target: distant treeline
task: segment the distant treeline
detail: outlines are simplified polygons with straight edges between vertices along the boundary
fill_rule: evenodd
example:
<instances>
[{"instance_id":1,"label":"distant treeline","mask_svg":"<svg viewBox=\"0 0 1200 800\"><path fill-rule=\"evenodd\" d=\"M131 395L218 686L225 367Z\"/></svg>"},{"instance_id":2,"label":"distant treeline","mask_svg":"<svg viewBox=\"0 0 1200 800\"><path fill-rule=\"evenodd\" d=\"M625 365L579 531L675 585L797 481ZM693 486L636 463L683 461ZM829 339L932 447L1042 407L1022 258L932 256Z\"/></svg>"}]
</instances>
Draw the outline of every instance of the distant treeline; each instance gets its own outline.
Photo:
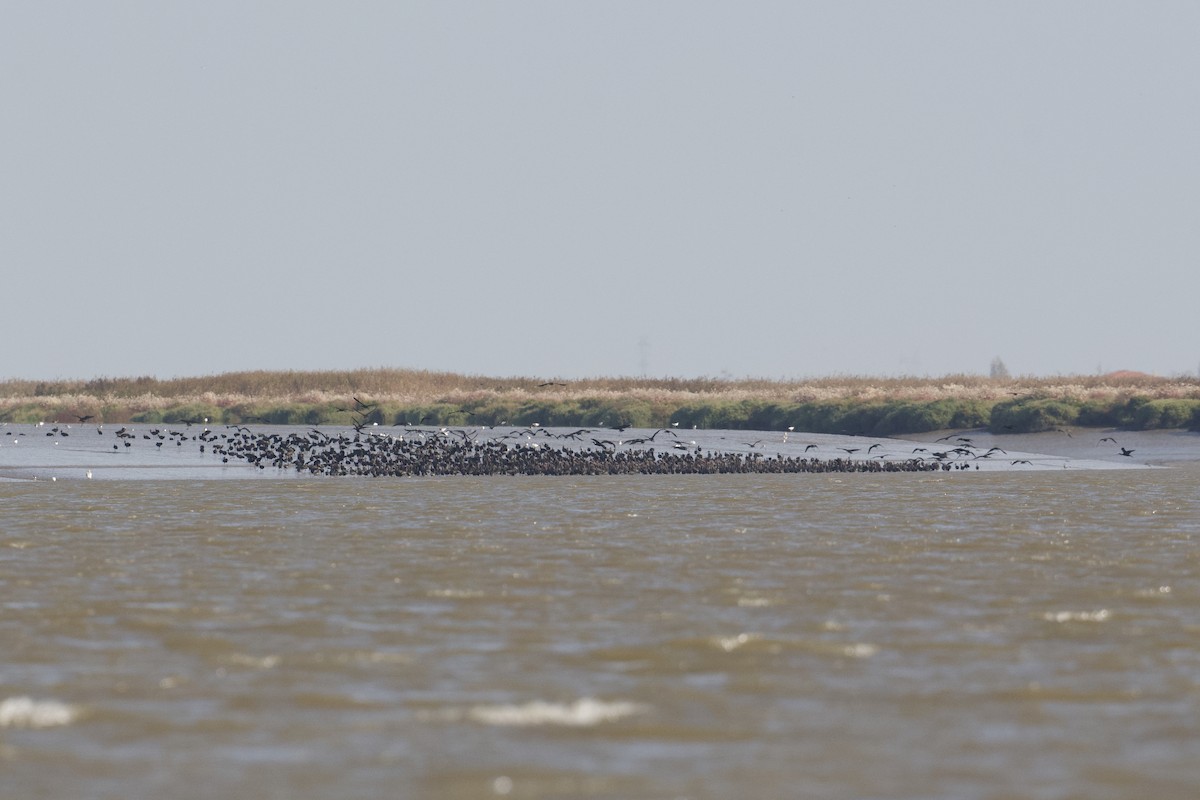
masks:
<instances>
[{"instance_id":1,"label":"distant treeline","mask_svg":"<svg viewBox=\"0 0 1200 800\"><path fill-rule=\"evenodd\" d=\"M579 381L479 377L405 370L362 370L349 372L281 373L242 373L164 381L146 378L43 382L0 381L0 422L107 422L325 425L418 426L551 426L781 430L883 436L948 429L986 428L995 433L1036 432L1076 426L1114 427L1127 429L1184 428L1200 431L1200 385L1193 379L1089 377L998 379L955 375L940 379L839 377L802 381L692 379L595 379Z\"/></svg>"}]
</instances>

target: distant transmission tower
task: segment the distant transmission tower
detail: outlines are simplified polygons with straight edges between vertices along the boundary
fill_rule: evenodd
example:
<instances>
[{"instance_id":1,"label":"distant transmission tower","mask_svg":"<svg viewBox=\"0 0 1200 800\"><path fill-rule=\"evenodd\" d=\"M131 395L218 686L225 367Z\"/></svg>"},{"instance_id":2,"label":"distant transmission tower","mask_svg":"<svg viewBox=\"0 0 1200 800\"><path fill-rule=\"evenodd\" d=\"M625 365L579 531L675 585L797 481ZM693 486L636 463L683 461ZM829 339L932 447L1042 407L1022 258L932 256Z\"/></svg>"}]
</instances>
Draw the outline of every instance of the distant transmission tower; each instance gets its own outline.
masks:
<instances>
[{"instance_id":1,"label":"distant transmission tower","mask_svg":"<svg viewBox=\"0 0 1200 800\"><path fill-rule=\"evenodd\" d=\"M647 377L648 373L648 352L650 345L648 338L644 336L639 339L638 344L640 356L640 373L643 378Z\"/></svg>"}]
</instances>

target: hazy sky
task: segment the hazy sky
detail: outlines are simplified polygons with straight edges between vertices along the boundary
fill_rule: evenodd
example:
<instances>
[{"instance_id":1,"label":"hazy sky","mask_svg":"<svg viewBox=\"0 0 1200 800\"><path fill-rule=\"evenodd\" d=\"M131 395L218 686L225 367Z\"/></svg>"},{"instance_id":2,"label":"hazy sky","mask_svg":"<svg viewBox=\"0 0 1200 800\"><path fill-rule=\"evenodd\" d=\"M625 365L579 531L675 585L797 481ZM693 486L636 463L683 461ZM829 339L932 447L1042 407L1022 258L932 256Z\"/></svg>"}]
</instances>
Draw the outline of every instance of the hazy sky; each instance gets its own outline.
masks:
<instances>
[{"instance_id":1,"label":"hazy sky","mask_svg":"<svg viewBox=\"0 0 1200 800\"><path fill-rule=\"evenodd\" d=\"M449 2L2 2L0 6L0 378L200 375L234 370L406 367L497 376L812 376L985 373L998 355L1015 376L1135 369L1167 375L1196 372L1200 359L1200 4L1195 2Z\"/></svg>"}]
</instances>

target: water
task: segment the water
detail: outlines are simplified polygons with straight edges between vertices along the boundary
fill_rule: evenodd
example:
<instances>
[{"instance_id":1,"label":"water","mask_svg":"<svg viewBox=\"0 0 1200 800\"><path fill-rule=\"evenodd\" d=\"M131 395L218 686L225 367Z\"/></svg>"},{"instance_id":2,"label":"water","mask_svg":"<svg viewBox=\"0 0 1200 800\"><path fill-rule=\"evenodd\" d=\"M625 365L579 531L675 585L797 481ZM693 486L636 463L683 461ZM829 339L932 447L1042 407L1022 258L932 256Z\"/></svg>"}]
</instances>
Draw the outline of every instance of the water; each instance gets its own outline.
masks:
<instances>
[{"instance_id":1,"label":"water","mask_svg":"<svg viewBox=\"0 0 1200 800\"><path fill-rule=\"evenodd\" d=\"M1184 464L1167 469L1001 471L940 474L257 480L47 480L0 482L0 797L597 798L1195 798L1200 778L1200 468Z\"/></svg>"}]
</instances>

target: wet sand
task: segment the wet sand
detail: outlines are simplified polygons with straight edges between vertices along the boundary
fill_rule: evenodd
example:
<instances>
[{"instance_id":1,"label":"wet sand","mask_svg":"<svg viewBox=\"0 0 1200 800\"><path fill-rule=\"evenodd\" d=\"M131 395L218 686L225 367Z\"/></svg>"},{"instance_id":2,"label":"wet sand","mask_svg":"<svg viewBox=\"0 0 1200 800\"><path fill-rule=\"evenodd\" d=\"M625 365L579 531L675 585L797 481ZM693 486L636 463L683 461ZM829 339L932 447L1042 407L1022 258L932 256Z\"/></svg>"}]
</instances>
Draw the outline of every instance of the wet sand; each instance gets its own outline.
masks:
<instances>
[{"instance_id":1,"label":"wet sand","mask_svg":"<svg viewBox=\"0 0 1200 800\"><path fill-rule=\"evenodd\" d=\"M368 448L441 438L448 441L501 442L509 449L595 451L606 448L615 453L644 453L653 448L660 454L698 453L727 455L745 459L809 459L895 466L916 460L952 465L954 472L1057 470L1129 469L1200 464L1200 434L1176 430L1132 432L1107 429L1080 429L1032 434L993 435L983 430L940 431L899 438L878 438L774 431L532 428L370 428L357 433ZM240 457L225 457L219 452L238 436L308 436L316 429L300 426L184 426L164 424L93 426L0 424L0 480L107 480L297 478L305 475L292 468L259 468ZM328 426L319 429L321 436L351 438L357 434L350 427Z\"/></svg>"},{"instance_id":2,"label":"wet sand","mask_svg":"<svg viewBox=\"0 0 1200 800\"><path fill-rule=\"evenodd\" d=\"M1186 464L1200 464L1200 433L1174 429L1164 430L1132 431L1109 428L1073 428L1069 430L1024 434L993 434L981 429L960 432L944 431L910 435L911 440L932 442L951 433L969 437L977 445L984 448L999 446L1009 451L1031 452L1069 459L1073 462L1096 462L1134 464L1154 466L1178 466ZM1129 457L1120 454L1122 448L1133 451Z\"/></svg>"}]
</instances>

